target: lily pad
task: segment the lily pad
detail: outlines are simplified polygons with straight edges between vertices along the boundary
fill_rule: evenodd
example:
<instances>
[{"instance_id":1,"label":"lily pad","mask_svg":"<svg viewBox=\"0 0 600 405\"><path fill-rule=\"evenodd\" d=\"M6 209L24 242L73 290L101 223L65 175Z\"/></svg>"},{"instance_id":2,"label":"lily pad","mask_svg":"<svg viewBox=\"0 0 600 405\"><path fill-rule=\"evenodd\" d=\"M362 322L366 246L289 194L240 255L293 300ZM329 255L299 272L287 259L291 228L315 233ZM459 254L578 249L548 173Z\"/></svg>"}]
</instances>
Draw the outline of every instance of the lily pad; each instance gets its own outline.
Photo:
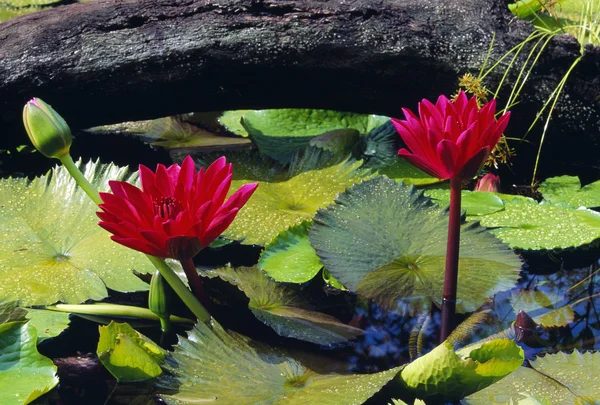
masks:
<instances>
[{"instance_id":1,"label":"lily pad","mask_svg":"<svg viewBox=\"0 0 600 405\"><path fill-rule=\"evenodd\" d=\"M600 213L584 208L575 209L570 207L548 203L541 203L519 200L504 201L504 210L480 217L481 224L491 228L498 228L491 230L495 235L513 248L518 248L528 250L539 250L564 249L589 244L600 237Z\"/></svg>"},{"instance_id":2,"label":"lily pad","mask_svg":"<svg viewBox=\"0 0 600 405\"><path fill-rule=\"evenodd\" d=\"M515 342L507 339L499 339L491 341L472 351L462 351L455 352L450 344L445 342L440 345L427 354L421 357L404 367L396 379L401 386L418 397L428 400L446 402L455 401L492 384L508 375L519 368L524 360L524 352Z\"/></svg>"},{"instance_id":3,"label":"lily pad","mask_svg":"<svg viewBox=\"0 0 600 405\"><path fill-rule=\"evenodd\" d=\"M461 194L461 209L465 211L467 216L487 215L504 209L504 204L501 198L495 194L490 192L468 191L464 190ZM436 189L425 190L425 195L430 196L439 206L449 206L450 201L449 190Z\"/></svg>"},{"instance_id":4,"label":"lily pad","mask_svg":"<svg viewBox=\"0 0 600 405\"><path fill-rule=\"evenodd\" d=\"M248 137L248 132L244 128L241 123L243 116L253 110L234 110L232 111L225 111L218 119L219 123L229 131L237 135L244 137Z\"/></svg>"},{"instance_id":5,"label":"lily pad","mask_svg":"<svg viewBox=\"0 0 600 405\"><path fill-rule=\"evenodd\" d=\"M388 309L396 309L400 306L406 306L411 313L430 307L432 302L440 307L443 283L448 219L447 211L438 207L414 187L395 182L382 175L352 187L337 197L334 204L317 212L310 233L310 241L327 270L348 289L373 300ZM512 288L518 279L521 261L511 250L483 228L474 223L462 225L460 250L457 312L473 312L494 293Z\"/></svg>"},{"instance_id":6,"label":"lily pad","mask_svg":"<svg viewBox=\"0 0 600 405\"><path fill-rule=\"evenodd\" d=\"M58 336L69 326L70 321L68 313L63 313L39 309L28 309L27 318L30 324L35 327L38 333L38 343L44 340Z\"/></svg>"},{"instance_id":7,"label":"lily pad","mask_svg":"<svg viewBox=\"0 0 600 405\"><path fill-rule=\"evenodd\" d=\"M310 244L308 236L308 230L311 224L307 222L293 227L286 231L279 234L265 249L262 253L258 265L267 275L276 281L280 282L303 283L312 279L319 271L323 266L314 249Z\"/></svg>"},{"instance_id":8,"label":"lily pad","mask_svg":"<svg viewBox=\"0 0 600 405\"><path fill-rule=\"evenodd\" d=\"M511 293L511 306L516 314L520 309L526 312L539 324L545 327L560 327L565 326L574 321L575 315L573 308L569 305L564 305L564 301L563 297L551 297L541 291L525 290L518 290Z\"/></svg>"},{"instance_id":9,"label":"lily pad","mask_svg":"<svg viewBox=\"0 0 600 405\"><path fill-rule=\"evenodd\" d=\"M30 181L23 178L11 178L0 180L0 280L0 300L19 299L24 306L50 304L60 301L67 303L78 303L90 299L99 300L107 296L106 287L119 291L126 292L148 289L147 285L133 275L132 268L143 274L152 271L152 266L145 256L110 241L109 234L97 225L96 206L76 184L64 167L57 167L47 174ZM134 182L137 176L127 172L125 168L91 162L85 165L79 164L88 180L101 189L106 190L108 180L122 180Z\"/></svg>"},{"instance_id":10,"label":"lily pad","mask_svg":"<svg viewBox=\"0 0 600 405\"><path fill-rule=\"evenodd\" d=\"M531 368L521 367L508 377L497 383L464 399L461 403L471 405L497 405L509 403L520 404L530 403L553 404L595 404L600 403L600 353L596 352L583 352L574 351L570 353L560 352L556 354L549 354L530 362Z\"/></svg>"},{"instance_id":11,"label":"lily pad","mask_svg":"<svg viewBox=\"0 0 600 405\"><path fill-rule=\"evenodd\" d=\"M283 405L300 404L339 405L360 405L378 391L399 372L398 368L379 373L363 375L333 372L312 369L298 360L276 349L264 345L232 332L228 333L219 325L213 321L210 326L199 322L188 334L188 338L180 338L165 366L169 372L160 377L158 388L167 403L173 405L183 405L207 402L222 404L252 405L259 404Z\"/></svg>"},{"instance_id":12,"label":"lily pad","mask_svg":"<svg viewBox=\"0 0 600 405\"><path fill-rule=\"evenodd\" d=\"M440 180L422 171L404 159L396 157L394 161L389 165L379 168L378 173L386 176L397 181L401 181L408 185L408 184L412 184L416 186L422 186L440 183Z\"/></svg>"},{"instance_id":13,"label":"lily pad","mask_svg":"<svg viewBox=\"0 0 600 405\"><path fill-rule=\"evenodd\" d=\"M245 113L242 118L242 124L262 153L283 162L288 162L292 154L306 147L313 138L320 136L320 139L314 141L321 147L328 145L325 149L339 151L343 145L352 147L348 143L359 139L359 134L365 134L388 121L388 117L334 111L310 109L276 109L272 110L258 110Z\"/></svg>"},{"instance_id":14,"label":"lily pad","mask_svg":"<svg viewBox=\"0 0 600 405\"><path fill-rule=\"evenodd\" d=\"M0 324L11 322L24 321L26 320L27 310L23 308L19 307L19 303L15 300L16 301L8 301L0 302Z\"/></svg>"},{"instance_id":15,"label":"lily pad","mask_svg":"<svg viewBox=\"0 0 600 405\"><path fill-rule=\"evenodd\" d=\"M299 293L288 287L276 283L255 267L249 268L234 268L228 267L214 271L218 276L232 284L236 285L250 299L249 307L252 312L259 320L272 328L281 336L294 338L322 345L328 345L342 343L355 338L363 333L362 330L342 323L335 317L313 310L312 306L303 299Z\"/></svg>"},{"instance_id":16,"label":"lily pad","mask_svg":"<svg viewBox=\"0 0 600 405\"><path fill-rule=\"evenodd\" d=\"M348 187L363 180L367 175L366 171L360 168L362 162L354 162L345 161L325 168L302 172L286 180L278 181L259 181L259 185L252 197L240 211L231 225L222 235L232 240L242 240L247 244L265 245L272 241L279 233L293 226L312 219L318 209L329 205L337 194L343 191ZM231 194L243 185L257 180L248 176L240 181L235 173L237 169L234 165L234 179L232 183Z\"/></svg>"},{"instance_id":17,"label":"lily pad","mask_svg":"<svg viewBox=\"0 0 600 405\"><path fill-rule=\"evenodd\" d=\"M100 337L97 348L98 357L111 374L120 382L127 382L140 381L156 377L162 373L161 364L167 352L148 338L136 331L126 323L118 323L112 322L107 326L99 326Z\"/></svg>"},{"instance_id":18,"label":"lily pad","mask_svg":"<svg viewBox=\"0 0 600 405\"><path fill-rule=\"evenodd\" d=\"M361 138L361 146L360 157L364 162L365 166L375 169L379 169L387 167L394 164L398 161L398 150L400 149L401 139L390 120L387 120L385 123L373 129L365 136Z\"/></svg>"},{"instance_id":19,"label":"lily pad","mask_svg":"<svg viewBox=\"0 0 600 405\"><path fill-rule=\"evenodd\" d=\"M35 328L27 322L9 322L0 325L0 403L7 405L27 404L49 391L57 385L59 381L56 375L57 368L50 359L39 354L36 347L37 341L37 333Z\"/></svg>"},{"instance_id":20,"label":"lily pad","mask_svg":"<svg viewBox=\"0 0 600 405\"><path fill-rule=\"evenodd\" d=\"M553 203L564 203L575 208L582 207L592 208L596 207L600 207L600 180L582 187L579 178L574 176L561 176L550 178L541 183L539 190L542 193L544 200Z\"/></svg>"}]
</instances>

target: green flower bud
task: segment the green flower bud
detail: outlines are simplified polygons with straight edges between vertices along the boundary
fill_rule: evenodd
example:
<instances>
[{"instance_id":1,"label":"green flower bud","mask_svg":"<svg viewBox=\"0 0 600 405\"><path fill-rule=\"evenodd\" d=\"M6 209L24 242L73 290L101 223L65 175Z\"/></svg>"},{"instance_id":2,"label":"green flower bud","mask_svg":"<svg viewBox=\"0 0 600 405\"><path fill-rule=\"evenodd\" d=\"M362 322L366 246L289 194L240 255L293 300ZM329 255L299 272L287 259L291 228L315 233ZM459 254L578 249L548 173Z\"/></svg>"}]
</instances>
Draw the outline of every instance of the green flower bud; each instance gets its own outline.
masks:
<instances>
[{"instance_id":1,"label":"green flower bud","mask_svg":"<svg viewBox=\"0 0 600 405\"><path fill-rule=\"evenodd\" d=\"M31 141L37 150L48 157L55 158L59 158L69 153L72 140L71 130L63 118L49 105L37 98L32 98L25 106L23 112L23 120L25 128Z\"/></svg>"}]
</instances>

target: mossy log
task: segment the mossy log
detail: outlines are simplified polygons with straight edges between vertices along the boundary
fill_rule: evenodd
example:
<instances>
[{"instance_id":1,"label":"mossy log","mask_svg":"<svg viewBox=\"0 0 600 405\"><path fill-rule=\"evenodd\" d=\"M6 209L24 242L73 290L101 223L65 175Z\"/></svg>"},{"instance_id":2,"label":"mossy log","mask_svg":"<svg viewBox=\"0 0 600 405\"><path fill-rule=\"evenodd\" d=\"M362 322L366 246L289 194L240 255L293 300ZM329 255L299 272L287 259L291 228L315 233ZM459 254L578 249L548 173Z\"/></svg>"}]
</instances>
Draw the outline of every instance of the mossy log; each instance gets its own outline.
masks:
<instances>
[{"instance_id":1,"label":"mossy log","mask_svg":"<svg viewBox=\"0 0 600 405\"><path fill-rule=\"evenodd\" d=\"M453 93L462 74L479 72L494 34L495 39L489 62L494 62L532 31L530 24L513 18L503 0L100 0L58 7L0 23L0 92L2 144L24 143L25 136L20 123L22 105L34 95L53 105L75 128L188 112L243 108L308 107L399 115L401 106L415 107L420 98L433 98L442 93ZM566 92L569 97L553 124L558 132L566 130L585 134L584 146L599 148L600 50L590 47L586 56L573 74ZM574 59L580 54L579 46L573 38L562 36L552 42L523 91L522 111L536 112ZM492 89L501 79L508 59L485 79ZM522 125L512 124L513 136L522 136L530 120ZM517 59L514 71L523 63L524 55Z\"/></svg>"}]
</instances>

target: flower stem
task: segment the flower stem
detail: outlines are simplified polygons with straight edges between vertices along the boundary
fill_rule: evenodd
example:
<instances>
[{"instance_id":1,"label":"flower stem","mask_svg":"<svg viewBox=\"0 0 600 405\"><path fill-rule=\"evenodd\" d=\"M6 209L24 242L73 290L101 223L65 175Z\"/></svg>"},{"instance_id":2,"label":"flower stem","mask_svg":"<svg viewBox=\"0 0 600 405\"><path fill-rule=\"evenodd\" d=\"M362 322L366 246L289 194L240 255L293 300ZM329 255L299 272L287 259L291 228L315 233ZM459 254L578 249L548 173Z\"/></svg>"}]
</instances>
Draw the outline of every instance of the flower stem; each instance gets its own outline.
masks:
<instances>
[{"instance_id":1,"label":"flower stem","mask_svg":"<svg viewBox=\"0 0 600 405\"><path fill-rule=\"evenodd\" d=\"M98 205L104 203L100 197L96 188L87 180L83 174L76 165L73 160L70 154L68 153L59 158L64 167L65 167L76 182L93 201Z\"/></svg>"},{"instance_id":2,"label":"flower stem","mask_svg":"<svg viewBox=\"0 0 600 405\"><path fill-rule=\"evenodd\" d=\"M179 260L188 280L191 289L196 298L200 301L203 305L208 306L208 302L203 283L193 262L193 258Z\"/></svg>"},{"instance_id":3,"label":"flower stem","mask_svg":"<svg viewBox=\"0 0 600 405\"><path fill-rule=\"evenodd\" d=\"M442 302L441 325L441 334L440 338L441 342L445 341L454 328L457 290L460 237L461 213L461 190L462 180L458 177L450 180L450 200L449 215L448 234Z\"/></svg>"},{"instance_id":4,"label":"flower stem","mask_svg":"<svg viewBox=\"0 0 600 405\"><path fill-rule=\"evenodd\" d=\"M124 317L151 320L154 321L162 321L159 317L148 309L135 306L131 306L105 303L96 303L94 304L83 304L79 305L67 304L55 304L57 305L43 307L43 309L54 311L88 315L94 315L116 317ZM169 318L172 323L192 324L195 322L189 319L171 315Z\"/></svg>"},{"instance_id":5,"label":"flower stem","mask_svg":"<svg viewBox=\"0 0 600 405\"><path fill-rule=\"evenodd\" d=\"M200 321L207 322L211 319L211 315L189 289L185 285L183 282L164 260L150 255L146 255L171 287L184 303Z\"/></svg>"}]
</instances>

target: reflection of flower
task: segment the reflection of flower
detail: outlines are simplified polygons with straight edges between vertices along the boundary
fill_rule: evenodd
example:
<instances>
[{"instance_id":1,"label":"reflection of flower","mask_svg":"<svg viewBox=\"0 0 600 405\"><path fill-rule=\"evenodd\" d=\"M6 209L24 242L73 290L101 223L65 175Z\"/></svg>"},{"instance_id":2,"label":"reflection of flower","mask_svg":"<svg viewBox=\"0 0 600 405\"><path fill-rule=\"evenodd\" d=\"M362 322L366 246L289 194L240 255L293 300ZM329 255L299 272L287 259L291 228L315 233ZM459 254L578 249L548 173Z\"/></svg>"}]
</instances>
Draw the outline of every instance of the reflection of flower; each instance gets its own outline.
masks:
<instances>
[{"instance_id":1,"label":"reflection of flower","mask_svg":"<svg viewBox=\"0 0 600 405\"><path fill-rule=\"evenodd\" d=\"M231 164L226 164L225 157L219 158L206 169L202 168L196 173L195 166L192 158L187 156L181 166L174 164L167 168L163 165L158 165L155 173L141 164L139 171L143 191L127 182L114 181L108 182L113 193L100 193L103 203L99 206L104 212L98 212L101 221L99 225L113 234L112 239L120 244L145 253L163 258L188 259L194 256L222 233L230 224L257 187L257 183L244 185L225 202L231 183L232 173Z\"/></svg>"},{"instance_id":2,"label":"reflection of flower","mask_svg":"<svg viewBox=\"0 0 600 405\"><path fill-rule=\"evenodd\" d=\"M501 135L508 124L510 113L506 113L496 121L495 117L496 101L492 100L479 109L475 97L468 99L465 93L461 91L454 102L442 95L438 99L435 105L425 99L419 103L419 118L409 109L403 109L406 120L391 119L394 125L408 148L402 148L398 153L413 164L428 173L442 180L454 178L464 180L472 178L497 144Z\"/></svg>"},{"instance_id":3,"label":"reflection of flower","mask_svg":"<svg viewBox=\"0 0 600 405\"><path fill-rule=\"evenodd\" d=\"M475 189L475 191L498 192L500 191L500 177L492 173L488 173L482 177L478 179Z\"/></svg>"}]
</instances>

